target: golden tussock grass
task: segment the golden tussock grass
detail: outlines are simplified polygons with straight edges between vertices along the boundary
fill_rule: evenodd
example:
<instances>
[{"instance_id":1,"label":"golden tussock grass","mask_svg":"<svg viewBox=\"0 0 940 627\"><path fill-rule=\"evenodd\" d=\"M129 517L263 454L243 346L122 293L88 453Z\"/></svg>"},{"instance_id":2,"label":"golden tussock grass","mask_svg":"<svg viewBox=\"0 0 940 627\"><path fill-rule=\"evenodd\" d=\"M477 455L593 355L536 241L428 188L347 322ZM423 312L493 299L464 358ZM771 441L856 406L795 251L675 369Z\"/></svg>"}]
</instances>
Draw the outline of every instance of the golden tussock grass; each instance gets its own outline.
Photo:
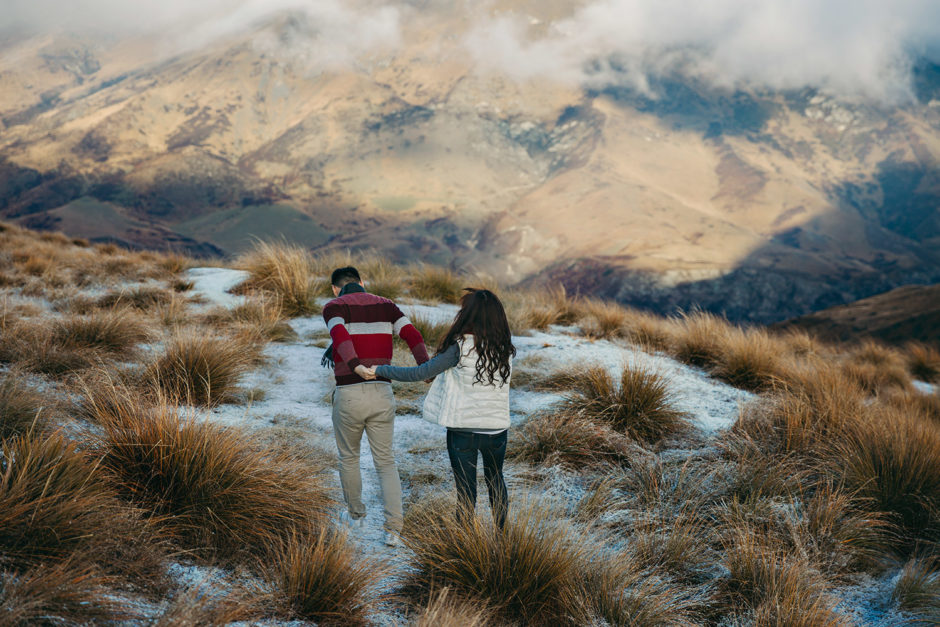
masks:
<instances>
[{"instance_id":1,"label":"golden tussock grass","mask_svg":"<svg viewBox=\"0 0 940 627\"><path fill-rule=\"evenodd\" d=\"M553 412L530 417L516 430L512 432L513 441L508 452L510 459L531 464L558 465L573 469L602 466L619 466L629 463L636 446L630 439L603 422L594 421L578 415L564 412Z\"/></svg>"},{"instance_id":2,"label":"golden tussock grass","mask_svg":"<svg viewBox=\"0 0 940 627\"><path fill-rule=\"evenodd\" d=\"M729 329L724 336L724 342L711 369L712 374L738 388L754 391L767 389L780 379L784 367L783 363L784 345L761 329L733 330Z\"/></svg>"},{"instance_id":3,"label":"golden tussock grass","mask_svg":"<svg viewBox=\"0 0 940 627\"><path fill-rule=\"evenodd\" d=\"M87 348L115 358L128 358L133 357L139 344L146 342L151 339L151 335L143 320L132 311L125 309L115 309L95 312L87 315L62 317L52 323L50 331L55 341L66 347L77 349Z\"/></svg>"},{"instance_id":4,"label":"golden tussock grass","mask_svg":"<svg viewBox=\"0 0 940 627\"><path fill-rule=\"evenodd\" d=\"M664 507L640 512L628 533L630 558L639 566L654 572L666 573L678 580L686 582L702 581L708 578L708 571L717 560L717 555L711 548L715 534L714 528L704 514L693 505L682 507L675 513Z\"/></svg>"},{"instance_id":5,"label":"golden tussock grass","mask_svg":"<svg viewBox=\"0 0 940 627\"><path fill-rule=\"evenodd\" d=\"M866 340L849 352L843 363L843 370L848 377L854 380L868 392L875 394L887 389L909 389L911 385L910 376L904 358L900 352L872 340Z\"/></svg>"},{"instance_id":6,"label":"golden tussock grass","mask_svg":"<svg viewBox=\"0 0 940 627\"><path fill-rule=\"evenodd\" d=\"M112 309L120 307L130 307L142 311L150 311L168 304L175 293L163 287L141 286L135 288L109 292L98 298L95 304L98 308Z\"/></svg>"},{"instance_id":7,"label":"golden tussock grass","mask_svg":"<svg viewBox=\"0 0 940 627\"><path fill-rule=\"evenodd\" d=\"M295 340L298 336L286 319L282 306L275 300L261 296L259 297L249 297L245 302L230 309L224 308L218 308L208 313L205 318L207 324L233 328L238 332L239 328L250 336L260 337L267 341L283 342Z\"/></svg>"},{"instance_id":8,"label":"golden tussock grass","mask_svg":"<svg viewBox=\"0 0 940 627\"><path fill-rule=\"evenodd\" d=\"M589 337L593 338L608 339L621 338L627 335L627 322L629 318L628 312L620 305L612 302L594 299L584 299L577 302L577 310L580 315L578 322L583 332Z\"/></svg>"},{"instance_id":9,"label":"golden tussock grass","mask_svg":"<svg viewBox=\"0 0 940 627\"><path fill-rule=\"evenodd\" d=\"M0 553L4 555L3 568L20 570L70 559L74 556L84 565L98 565L99 569L153 585L161 576L162 538L139 511L121 503L105 481L96 460L78 449L76 445L57 433L47 436L27 435L5 440L2 444L3 467L0 476Z\"/></svg>"},{"instance_id":10,"label":"golden tussock grass","mask_svg":"<svg viewBox=\"0 0 940 627\"><path fill-rule=\"evenodd\" d=\"M643 573L627 560L608 560L591 571L585 572L585 586L588 590L588 602L595 615L612 625L635 627L658 627L664 625L687 627L702 624L695 612L697 603L688 592L673 584L658 577Z\"/></svg>"},{"instance_id":11,"label":"golden tussock grass","mask_svg":"<svg viewBox=\"0 0 940 627\"><path fill-rule=\"evenodd\" d=\"M830 595L826 581L810 564L796 556L788 555L772 545L755 529L743 525L732 530L723 542L724 557L722 562L729 572L729 578L725 585L729 608L742 613L750 611L756 624L819 626L848 626L850 622L835 610L837 600Z\"/></svg>"},{"instance_id":12,"label":"golden tussock grass","mask_svg":"<svg viewBox=\"0 0 940 627\"><path fill-rule=\"evenodd\" d=\"M0 441L30 432L41 433L57 420L57 403L30 384L24 374L16 371L8 371L0 375Z\"/></svg>"},{"instance_id":13,"label":"golden tussock grass","mask_svg":"<svg viewBox=\"0 0 940 627\"><path fill-rule=\"evenodd\" d=\"M553 514L545 507L535 503L511 503L510 515L502 532L474 517L466 523L457 523L449 502L433 501L413 506L406 519L404 541L409 550L409 568L404 581L404 591L418 602L425 602L440 588L447 587L462 598L481 601L492 608L503 621L533 625L585 624L588 614L581 583L586 545L568 529L558 524Z\"/></svg>"},{"instance_id":14,"label":"golden tussock grass","mask_svg":"<svg viewBox=\"0 0 940 627\"><path fill-rule=\"evenodd\" d=\"M180 415L178 407L165 403L148 404L132 391L120 387L100 384L86 391L85 410L102 429L92 436L106 474L124 497L159 516L161 525L181 546L198 554L234 560L248 552L258 552L289 536L294 529L322 519L334 502L323 483L316 479L317 469L289 454L257 445L241 431Z\"/></svg>"},{"instance_id":15,"label":"golden tussock grass","mask_svg":"<svg viewBox=\"0 0 940 627\"><path fill-rule=\"evenodd\" d=\"M316 265L313 258L308 251L300 247L285 243L257 242L253 248L235 261L235 266L249 272L250 277L237 288L242 293L255 290L270 293L277 299L285 315L291 317L316 315L321 309L315 300L323 294L323 280L316 277Z\"/></svg>"},{"instance_id":16,"label":"golden tussock grass","mask_svg":"<svg viewBox=\"0 0 940 627\"><path fill-rule=\"evenodd\" d=\"M474 602L459 599L450 589L445 587L435 592L426 605L410 624L414 627L489 627L496 624L491 610L481 605L479 601Z\"/></svg>"},{"instance_id":17,"label":"golden tussock grass","mask_svg":"<svg viewBox=\"0 0 940 627\"><path fill-rule=\"evenodd\" d=\"M834 441L831 462L835 473L841 475L847 489L854 491L872 512L884 512L899 529L895 549L904 552L921 541L932 542L940 541L940 429L932 422L888 407L873 412L853 425L846 435Z\"/></svg>"},{"instance_id":18,"label":"golden tussock grass","mask_svg":"<svg viewBox=\"0 0 940 627\"><path fill-rule=\"evenodd\" d=\"M178 591L173 594L157 616L147 623L152 627L198 627L204 625L226 625L238 622L254 622L264 619L269 612L271 601L271 594L258 588L238 586L219 589L211 589L211 582L201 582Z\"/></svg>"},{"instance_id":19,"label":"golden tussock grass","mask_svg":"<svg viewBox=\"0 0 940 627\"><path fill-rule=\"evenodd\" d=\"M604 368L592 368L584 371L573 391L569 393L563 404L565 410L589 419L604 421L616 430L642 442L653 443L688 430L689 423L684 412L676 409L674 395L670 392L668 380L661 375L645 367L624 367L618 382Z\"/></svg>"},{"instance_id":20,"label":"golden tussock grass","mask_svg":"<svg viewBox=\"0 0 940 627\"><path fill-rule=\"evenodd\" d=\"M561 324L571 324L576 318L576 304L570 299L562 286L553 286L538 290L521 290L515 289L507 291L502 298L512 332L519 333L530 330L546 330L550 325Z\"/></svg>"},{"instance_id":21,"label":"golden tussock grass","mask_svg":"<svg viewBox=\"0 0 940 627\"><path fill-rule=\"evenodd\" d=\"M689 313L685 313L675 321L675 330L673 352L678 359L695 366L704 367L714 365L718 360L726 343L731 327L727 321L713 314L702 311L694 311Z\"/></svg>"},{"instance_id":22,"label":"golden tussock grass","mask_svg":"<svg viewBox=\"0 0 940 627\"><path fill-rule=\"evenodd\" d=\"M0 625L12 627L23 627L31 625L77 625L106 624L118 621L140 618L111 594L112 579L105 577L89 566L66 561L39 565L22 572L0 571Z\"/></svg>"},{"instance_id":23,"label":"golden tussock grass","mask_svg":"<svg viewBox=\"0 0 940 627\"><path fill-rule=\"evenodd\" d=\"M369 625L369 611L384 598L378 591L378 583L386 574L387 567L375 560L361 557L355 545L351 544L344 533L329 526L323 526L317 531L295 532L270 551L271 557L262 568L276 587L275 597L288 617L314 621L319 625Z\"/></svg>"},{"instance_id":24,"label":"golden tussock grass","mask_svg":"<svg viewBox=\"0 0 940 627\"><path fill-rule=\"evenodd\" d=\"M89 347L63 344L53 333L51 323L47 321L19 320L10 326L7 333L0 336L0 363L6 363L17 366L27 371L44 374L53 377L65 377L95 365L101 360L102 355Z\"/></svg>"},{"instance_id":25,"label":"golden tussock grass","mask_svg":"<svg viewBox=\"0 0 940 627\"><path fill-rule=\"evenodd\" d=\"M913 613L916 623L921 624L933 625L940 624L940 558L935 557L914 557L903 566L892 593L892 597L896 602L899 608L907 612Z\"/></svg>"},{"instance_id":26,"label":"golden tussock grass","mask_svg":"<svg viewBox=\"0 0 940 627\"><path fill-rule=\"evenodd\" d=\"M936 382L940 381L940 351L936 347L920 343L910 343L905 348L905 355L909 371L914 377L926 382Z\"/></svg>"},{"instance_id":27,"label":"golden tussock grass","mask_svg":"<svg viewBox=\"0 0 940 627\"><path fill-rule=\"evenodd\" d=\"M165 342L163 352L155 356L147 366L144 376L144 383L151 383L164 395L179 402L209 406L224 402L236 396L238 383L242 375L248 371L260 353L257 343L234 337L218 336L194 329L179 331Z\"/></svg>"},{"instance_id":28,"label":"golden tussock grass","mask_svg":"<svg viewBox=\"0 0 940 627\"><path fill-rule=\"evenodd\" d=\"M458 302L463 293L463 289L467 280L450 269L428 265L417 265L406 268L409 295L420 300L435 302L452 303Z\"/></svg>"}]
</instances>

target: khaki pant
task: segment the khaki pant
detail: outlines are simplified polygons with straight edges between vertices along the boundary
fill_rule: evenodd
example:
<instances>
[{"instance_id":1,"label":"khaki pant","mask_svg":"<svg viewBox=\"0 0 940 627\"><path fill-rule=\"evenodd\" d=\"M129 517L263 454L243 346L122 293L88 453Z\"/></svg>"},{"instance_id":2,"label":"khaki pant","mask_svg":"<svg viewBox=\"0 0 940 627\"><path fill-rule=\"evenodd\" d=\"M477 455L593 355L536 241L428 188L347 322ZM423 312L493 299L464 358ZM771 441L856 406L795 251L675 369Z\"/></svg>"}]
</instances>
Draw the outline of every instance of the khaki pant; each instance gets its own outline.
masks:
<instances>
[{"instance_id":1,"label":"khaki pant","mask_svg":"<svg viewBox=\"0 0 940 627\"><path fill-rule=\"evenodd\" d=\"M361 498L360 448L363 431L366 433L380 484L384 506L385 528L400 534L403 523L401 484L392 449L395 408L395 403L391 385L385 382L368 382L337 387L334 393L332 415L334 430L340 461L340 478L344 496L350 515L354 518L360 518L366 515L366 509Z\"/></svg>"}]
</instances>

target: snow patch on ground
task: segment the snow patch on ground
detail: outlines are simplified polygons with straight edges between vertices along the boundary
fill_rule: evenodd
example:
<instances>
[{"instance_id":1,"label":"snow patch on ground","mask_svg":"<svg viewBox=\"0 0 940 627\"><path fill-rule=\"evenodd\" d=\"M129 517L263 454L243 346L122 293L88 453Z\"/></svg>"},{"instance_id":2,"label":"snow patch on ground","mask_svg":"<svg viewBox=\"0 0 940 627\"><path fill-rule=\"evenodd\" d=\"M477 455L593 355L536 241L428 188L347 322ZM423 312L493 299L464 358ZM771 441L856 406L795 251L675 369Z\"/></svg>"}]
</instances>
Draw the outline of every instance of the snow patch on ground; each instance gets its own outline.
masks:
<instances>
[{"instance_id":1,"label":"snow patch on ground","mask_svg":"<svg viewBox=\"0 0 940 627\"><path fill-rule=\"evenodd\" d=\"M936 394L938 390L938 386L936 385L918 380L913 380L913 385L915 389L922 393L926 395L931 395Z\"/></svg>"},{"instance_id":2,"label":"snow patch on ground","mask_svg":"<svg viewBox=\"0 0 940 627\"><path fill-rule=\"evenodd\" d=\"M207 301L213 304L228 307L233 307L243 303L246 297L232 294L228 291L248 278L249 272L227 268L210 267L190 268L185 274L186 278L193 282L193 293L199 294Z\"/></svg>"}]
</instances>

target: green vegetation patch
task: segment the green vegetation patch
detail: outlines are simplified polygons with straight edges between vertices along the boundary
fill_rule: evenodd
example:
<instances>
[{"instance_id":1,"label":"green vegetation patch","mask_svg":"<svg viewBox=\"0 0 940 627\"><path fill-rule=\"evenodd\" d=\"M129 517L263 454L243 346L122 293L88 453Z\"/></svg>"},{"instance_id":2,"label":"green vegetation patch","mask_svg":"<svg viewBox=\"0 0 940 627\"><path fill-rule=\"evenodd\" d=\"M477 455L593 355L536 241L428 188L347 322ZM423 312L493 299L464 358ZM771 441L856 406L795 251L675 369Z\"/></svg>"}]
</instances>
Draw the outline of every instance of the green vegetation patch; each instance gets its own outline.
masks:
<instances>
[{"instance_id":1,"label":"green vegetation patch","mask_svg":"<svg viewBox=\"0 0 940 627\"><path fill-rule=\"evenodd\" d=\"M251 248L255 240L282 240L308 248L319 246L328 240L330 234L309 216L297 209L288 205L258 205L222 210L177 224L174 228L183 235L202 241L207 241L230 253L239 253Z\"/></svg>"}]
</instances>

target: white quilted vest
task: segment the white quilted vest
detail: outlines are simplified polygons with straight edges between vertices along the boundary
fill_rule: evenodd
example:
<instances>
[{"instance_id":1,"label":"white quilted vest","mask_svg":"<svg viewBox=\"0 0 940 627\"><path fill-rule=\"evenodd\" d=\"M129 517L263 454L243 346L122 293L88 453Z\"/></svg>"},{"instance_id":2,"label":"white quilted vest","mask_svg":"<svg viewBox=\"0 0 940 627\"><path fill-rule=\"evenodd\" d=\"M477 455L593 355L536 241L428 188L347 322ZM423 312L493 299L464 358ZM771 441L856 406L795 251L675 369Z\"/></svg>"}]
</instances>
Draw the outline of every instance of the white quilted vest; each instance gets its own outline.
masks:
<instances>
[{"instance_id":1,"label":"white quilted vest","mask_svg":"<svg viewBox=\"0 0 940 627\"><path fill-rule=\"evenodd\" d=\"M460 339L457 344L461 354L458 364L437 376L430 387L423 404L422 417L430 422L447 427L478 429L504 429L510 427L509 400L509 382L499 384L498 374L495 385L474 383L477 354L472 341Z\"/></svg>"}]
</instances>

